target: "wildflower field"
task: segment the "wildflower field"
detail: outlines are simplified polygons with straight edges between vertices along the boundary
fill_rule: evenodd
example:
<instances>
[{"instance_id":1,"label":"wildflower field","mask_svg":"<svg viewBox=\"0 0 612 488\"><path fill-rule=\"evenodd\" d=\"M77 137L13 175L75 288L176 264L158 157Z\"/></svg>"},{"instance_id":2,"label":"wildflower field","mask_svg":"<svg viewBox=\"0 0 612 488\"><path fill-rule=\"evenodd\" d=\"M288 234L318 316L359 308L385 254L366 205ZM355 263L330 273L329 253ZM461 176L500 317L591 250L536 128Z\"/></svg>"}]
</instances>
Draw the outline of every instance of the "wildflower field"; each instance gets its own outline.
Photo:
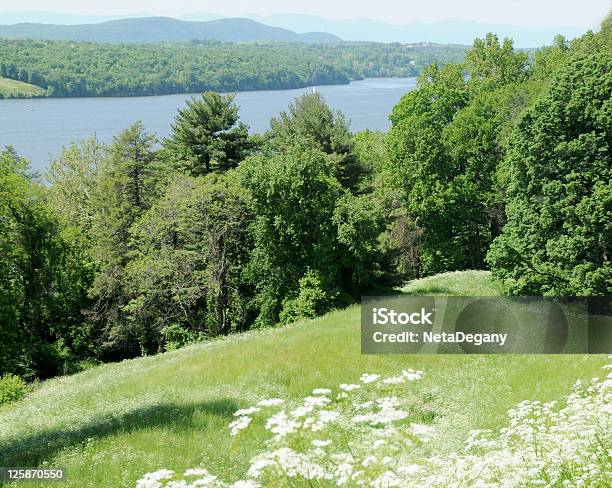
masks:
<instances>
[{"instance_id":1,"label":"wildflower field","mask_svg":"<svg viewBox=\"0 0 612 488\"><path fill-rule=\"evenodd\" d=\"M360 354L359 306L281 328L255 331L151 357L100 366L73 376L54 379L34 387L23 400L0 408L0 466L46 466L66 469L67 481L60 486L81 487L155 487L222 486L247 487L402 486L495 487L536 486L610 486L611 417L609 369L604 369L612 360L604 356L370 356ZM407 285L405 293L452 295L496 295L499 291L486 272L466 272L441 275Z\"/></svg>"}]
</instances>

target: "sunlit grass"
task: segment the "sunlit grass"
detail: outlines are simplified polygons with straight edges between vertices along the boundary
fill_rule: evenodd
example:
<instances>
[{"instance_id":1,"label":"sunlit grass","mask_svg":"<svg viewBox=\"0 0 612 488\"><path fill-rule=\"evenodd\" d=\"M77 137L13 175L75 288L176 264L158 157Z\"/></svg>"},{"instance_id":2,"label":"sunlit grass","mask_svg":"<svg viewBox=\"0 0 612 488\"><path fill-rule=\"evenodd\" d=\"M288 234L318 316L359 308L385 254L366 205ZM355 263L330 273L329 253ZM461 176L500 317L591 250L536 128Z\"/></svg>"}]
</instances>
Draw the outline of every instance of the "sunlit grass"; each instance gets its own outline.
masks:
<instances>
[{"instance_id":1,"label":"sunlit grass","mask_svg":"<svg viewBox=\"0 0 612 488\"><path fill-rule=\"evenodd\" d=\"M45 94L45 90L38 86L11 79L1 78L0 76L0 95L6 98L15 97L30 97L41 96Z\"/></svg>"},{"instance_id":2,"label":"sunlit grass","mask_svg":"<svg viewBox=\"0 0 612 488\"><path fill-rule=\"evenodd\" d=\"M468 272L450 272L437 275L410 282L401 290L405 293L412 295L435 295L442 296L447 295L470 296L499 296L502 292L501 284L493 280L489 272L485 271L470 271Z\"/></svg>"},{"instance_id":3,"label":"sunlit grass","mask_svg":"<svg viewBox=\"0 0 612 488\"><path fill-rule=\"evenodd\" d=\"M151 357L100 366L76 375L47 381L21 401L0 409L0 465L34 466L43 465L67 468L67 487L109 487L132 486L141 474L165 467L176 471L201 465L228 481L242 476L250 458L261 447L256 428L233 445L227 428L235 409L251 405L258 399L278 397L293 399L303 398L315 387L336 387L339 383L356 381L364 371L392 375L409 367L425 371L423 379L414 385L413 398L420 410L427 411L440 436L430 445L431 450L446 451L459 447L469 430L476 428L497 428L505 424L507 410L523 399L546 401L564 397L577 378L588 379L601 374L603 356L373 356L360 354L359 307L354 306L311 321L300 322L287 327L252 332ZM495 286L486 272L448 274L409 284L406 291L423 294L437 286L440 294L479 295L494 294Z\"/></svg>"}]
</instances>

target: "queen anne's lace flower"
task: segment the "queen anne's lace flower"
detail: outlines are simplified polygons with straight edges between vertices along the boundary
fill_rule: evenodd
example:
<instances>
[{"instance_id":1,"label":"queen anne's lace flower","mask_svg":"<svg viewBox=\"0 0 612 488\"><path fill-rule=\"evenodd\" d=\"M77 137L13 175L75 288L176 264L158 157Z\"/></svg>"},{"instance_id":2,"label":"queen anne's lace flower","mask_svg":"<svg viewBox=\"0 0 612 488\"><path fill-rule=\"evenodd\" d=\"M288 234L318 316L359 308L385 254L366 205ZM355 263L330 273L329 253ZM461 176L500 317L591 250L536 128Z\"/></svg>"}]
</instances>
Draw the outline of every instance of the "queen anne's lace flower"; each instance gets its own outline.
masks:
<instances>
[{"instance_id":1,"label":"queen anne's lace flower","mask_svg":"<svg viewBox=\"0 0 612 488\"><path fill-rule=\"evenodd\" d=\"M312 394L291 409L278 411L266 420L265 427L273 436L266 442L267 449L251 460L247 479L230 484L222 482L203 468L186 470L181 480L172 470L162 470L144 475L137 483L137 488L262 488L268 486L336 485L344 486L420 488L425 486L499 488L514 488L518 486L560 487L565 488L607 486L609 468L602 460L608 459L612 452L612 373L603 381L593 379L589 387L578 382L562 407L557 402L523 401L508 412L508 425L497 433L489 431L473 431L467 436L464 452L415 461L410 447L429 441L436 433L430 425L407 422L409 407L403 394L406 390L405 382L419 380L423 373L409 368L400 375L382 379L377 374L363 374L360 384L341 384L341 393L332 398L330 389L315 389ZM284 405L283 399L270 399L236 412L237 419L229 425L232 436L249 427L252 420L250 416L264 408ZM381 391L393 392L397 395L380 396Z\"/></svg>"},{"instance_id":2,"label":"queen anne's lace flower","mask_svg":"<svg viewBox=\"0 0 612 488\"><path fill-rule=\"evenodd\" d=\"M170 470L162 469L157 471L145 474L141 479L137 481L136 488L158 488L162 486L162 481L171 478L175 475L175 472Z\"/></svg>"},{"instance_id":3,"label":"queen anne's lace flower","mask_svg":"<svg viewBox=\"0 0 612 488\"><path fill-rule=\"evenodd\" d=\"M249 407L251 408L241 409L239 410L234 413L234 416L238 417L251 415L260 411L260 408L254 407Z\"/></svg>"},{"instance_id":4,"label":"queen anne's lace flower","mask_svg":"<svg viewBox=\"0 0 612 488\"><path fill-rule=\"evenodd\" d=\"M367 384L377 381L380 377L380 375L376 374L370 374L366 373L362 375L360 379L362 383Z\"/></svg>"},{"instance_id":5,"label":"queen anne's lace flower","mask_svg":"<svg viewBox=\"0 0 612 488\"><path fill-rule=\"evenodd\" d=\"M249 416L241 416L235 421L229 424L230 434L235 437L240 431L245 429L248 427L252 420Z\"/></svg>"},{"instance_id":6,"label":"queen anne's lace flower","mask_svg":"<svg viewBox=\"0 0 612 488\"><path fill-rule=\"evenodd\" d=\"M285 401L283 399L279 399L275 398L276 399L268 399L262 400L258 402L257 406L264 407L270 407L279 406L283 405Z\"/></svg>"},{"instance_id":7,"label":"queen anne's lace flower","mask_svg":"<svg viewBox=\"0 0 612 488\"><path fill-rule=\"evenodd\" d=\"M266 424L266 429L275 434L280 438L286 437L287 435L295 432L299 428L300 424L296 421L289 418L286 412L282 411L269 418Z\"/></svg>"}]
</instances>

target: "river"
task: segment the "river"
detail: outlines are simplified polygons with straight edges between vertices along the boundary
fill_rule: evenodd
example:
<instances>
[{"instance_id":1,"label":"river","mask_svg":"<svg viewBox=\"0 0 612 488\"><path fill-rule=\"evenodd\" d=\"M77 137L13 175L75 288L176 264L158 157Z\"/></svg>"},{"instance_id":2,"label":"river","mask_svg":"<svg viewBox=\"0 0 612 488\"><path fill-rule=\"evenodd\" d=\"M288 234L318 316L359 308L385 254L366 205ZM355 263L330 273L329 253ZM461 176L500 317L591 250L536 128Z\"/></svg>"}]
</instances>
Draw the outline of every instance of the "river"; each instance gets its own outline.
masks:
<instances>
[{"instance_id":1,"label":"river","mask_svg":"<svg viewBox=\"0 0 612 488\"><path fill-rule=\"evenodd\" d=\"M103 142L110 142L115 135L135 121L141 120L149 131L161 137L167 135L176 112L191 95L176 95L145 97L120 97L0 100L0 148L9 145L14 146L18 153L31 161L33 169L44 170L47 166L50 158L56 156L63 146L69 145L72 141L86 138L94 134ZM345 85L322 86L316 88L324 97L333 109L341 110L350 121L352 130L387 130L389 126L388 117L393 107L405 93L416 87L416 78L370 78ZM313 89L238 92L235 101L239 105L241 120L247 123L255 134L263 132L268 128L270 118L286 108L295 98Z\"/></svg>"}]
</instances>

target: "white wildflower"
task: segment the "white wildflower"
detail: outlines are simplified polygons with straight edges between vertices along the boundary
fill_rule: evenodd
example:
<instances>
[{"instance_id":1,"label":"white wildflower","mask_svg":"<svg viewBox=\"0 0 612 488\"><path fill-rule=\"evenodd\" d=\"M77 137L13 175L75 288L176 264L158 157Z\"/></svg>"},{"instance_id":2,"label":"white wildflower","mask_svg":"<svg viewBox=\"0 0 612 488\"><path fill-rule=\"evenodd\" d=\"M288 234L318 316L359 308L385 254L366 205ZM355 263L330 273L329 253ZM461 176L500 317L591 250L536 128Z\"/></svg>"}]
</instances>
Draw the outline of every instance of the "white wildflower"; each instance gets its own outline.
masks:
<instances>
[{"instance_id":1,"label":"white wildflower","mask_svg":"<svg viewBox=\"0 0 612 488\"><path fill-rule=\"evenodd\" d=\"M414 423L410 427L411 433L420 440L424 442L428 441L434 436L435 430L431 427L426 425Z\"/></svg>"},{"instance_id":2,"label":"white wildflower","mask_svg":"<svg viewBox=\"0 0 612 488\"><path fill-rule=\"evenodd\" d=\"M408 381L413 381L421 379L423 372L421 371L416 371L412 369L408 369L403 371L402 374Z\"/></svg>"},{"instance_id":3,"label":"white wildflower","mask_svg":"<svg viewBox=\"0 0 612 488\"><path fill-rule=\"evenodd\" d=\"M334 473L334 477L337 479L336 484L339 486L346 484L351 478L353 474L353 465L349 463L343 463L338 466Z\"/></svg>"},{"instance_id":4,"label":"white wildflower","mask_svg":"<svg viewBox=\"0 0 612 488\"><path fill-rule=\"evenodd\" d=\"M252 420L249 416L242 416L235 421L229 424L230 434L235 437L240 431L245 429L248 427Z\"/></svg>"},{"instance_id":5,"label":"white wildflower","mask_svg":"<svg viewBox=\"0 0 612 488\"><path fill-rule=\"evenodd\" d=\"M313 412L314 408L313 406L309 405L306 405L299 407L291 411L290 410L290 415L295 418L301 418L306 416Z\"/></svg>"},{"instance_id":6,"label":"white wildflower","mask_svg":"<svg viewBox=\"0 0 612 488\"><path fill-rule=\"evenodd\" d=\"M361 376L360 380L362 383L367 384L372 383L376 381L380 378L380 374L371 374L365 373Z\"/></svg>"},{"instance_id":7,"label":"white wildflower","mask_svg":"<svg viewBox=\"0 0 612 488\"><path fill-rule=\"evenodd\" d=\"M340 416L340 412L335 411L331 410L320 410L317 416L308 418L304 423L304 428L312 431L313 432L317 432L325 429L327 425L332 423L336 421Z\"/></svg>"},{"instance_id":8,"label":"white wildflower","mask_svg":"<svg viewBox=\"0 0 612 488\"><path fill-rule=\"evenodd\" d=\"M260 411L260 408L254 407L249 407L251 408L241 409L239 410L234 413L234 416L238 417L252 415L250 414L256 413Z\"/></svg>"},{"instance_id":9,"label":"white wildflower","mask_svg":"<svg viewBox=\"0 0 612 488\"><path fill-rule=\"evenodd\" d=\"M382 384L389 385L403 384L406 380L406 377L402 376L395 376L393 377L389 377L382 380Z\"/></svg>"},{"instance_id":10,"label":"white wildflower","mask_svg":"<svg viewBox=\"0 0 612 488\"><path fill-rule=\"evenodd\" d=\"M257 406L264 407L271 407L280 406L284 404L284 400L282 399L274 398L272 399L268 399L262 400L258 402Z\"/></svg>"},{"instance_id":11,"label":"white wildflower","mask_svg":"<svg viewBox=\"0 0 612 488\"><path fill-rule=\"evenodd\" d=\"M205 469L201 468L192 468L185 470L184 475L184 476L188 477L193 476L206 476L210 475L209 471Z\"/></svg>"},{"instance_id":12,"label":"white wildflower","mask_svg":"<svg viewBox=\"0 0 612 488\"><path fill-rule=\"evenodd\" d=\"M383 488L400 487L402 486L401 479L392 471L388 471L382 474L382 475L372 482L371 486L375 488Z\"/></svg>"},{"instance_id":13,"label":"white wildflower","mask_svg":"<svg viewBox=\"0 0 612 488\"><path fill-rule=\"evenodd\" d=\"M401 466L397 469L398 473L405 475L411 476L417 473L421 470L421 466L420 466L416 464L410 464L405 466Z\"/></svg>"},{"instance_id":14,"label":"white wildflower","mask_svg":"<svg viewBox=\"0 0 612 488\"><path fill-rule=\"evenodd\" d=\"M266 429L280 437L284 437L291 433L295 432L300 425L297 421L290 419L286 413L287 412L282 411L269 418L266 425Z\"/></svg>"},{"instance_id":15,"label":"white wildflower","mask_svg":"<svg viewBox=\"0 0 612 488\"><path fill-rule=\"evenodd\" d=\"M386 441L382 439L378 439L372 443L372 447L373 449L377 449L383 446L386 442Z\"/></svg>"},{"instance_id":16,"label":"white wildflower","mask_svg":"<svg viewBox=\"0 0 612 488\"><path fill-rule=\"evenodd\" d=\"M256 481L250 480L240 480L230 485L230 488L259 488L260 485L255 482Z\"/></svg>"},{"instance_id":17,"label":"white wildflower","mask_svg":"<svg viewBox=\"0 0 612 488\"><path fill-rule=\"evenodd\" d=\"M184 480L173 480L175 481L170 481L165 484L163 488L193 488L194 486L203 487L212 487L212 484L203 480L198 480L192 484L188 483ZM196 486L195 483L199 483Z\"/></svg>"},{"instance_id":18,"label":"white wildflower","mask_svg":"<svg viewBox=\"0 0 612 488\"><path fill-rule=\"evenodd\" d=\"M304 405L316 407L323 407L332 402L331 401L328 397L312 396L310 397L306 397L304 400Z\"/></svg>"},{"instance_id":19,"label":"white wildflower","mask_svg":"<svg viewBox=\"0 0 612 488\"><path fill-rule=\"evenodd\" d=\"M371 465L377 461L377 459L375 456L369 455L371 456L366 456L362 462L362 466L367 467Z\"/></svg>"},{"instance_id":20,"label":"white wildflower","mask_svg":"<svg viewBox=\"0 0 612 488\"><path fill-rule=\"evenodd\" d=\"M162 486L161 481L171 478L175 475L175 472L170 470L162 469L157 471L145 474L142 478L138 480L136 484L136 488L159 488Z\"/></svg>"}]
</instances>

